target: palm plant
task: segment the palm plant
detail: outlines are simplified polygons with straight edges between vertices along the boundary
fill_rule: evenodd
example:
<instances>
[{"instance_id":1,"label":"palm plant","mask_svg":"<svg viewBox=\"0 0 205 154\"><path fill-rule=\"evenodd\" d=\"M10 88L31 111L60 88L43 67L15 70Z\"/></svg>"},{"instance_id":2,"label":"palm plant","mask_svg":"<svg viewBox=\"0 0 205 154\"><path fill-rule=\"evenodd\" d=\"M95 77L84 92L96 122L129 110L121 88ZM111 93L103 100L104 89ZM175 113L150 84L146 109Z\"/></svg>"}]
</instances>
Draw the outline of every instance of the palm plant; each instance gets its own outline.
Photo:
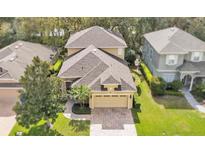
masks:
<instances>
[{"instance_id":1,"label":"palm plant","mask_svg":"<svg viewBox=\"0 0 205 154\"><path fill-rule=\"evenodd\" d=\"M79 85L81 86L76 86L71 89L68 93L69 93L69 97L74 100L78 102L79 104L80 102L80 106L83 107L84 107L84 105L88 100L90 93L90 89L85 85Z\"/></svg>"}]
</instances>

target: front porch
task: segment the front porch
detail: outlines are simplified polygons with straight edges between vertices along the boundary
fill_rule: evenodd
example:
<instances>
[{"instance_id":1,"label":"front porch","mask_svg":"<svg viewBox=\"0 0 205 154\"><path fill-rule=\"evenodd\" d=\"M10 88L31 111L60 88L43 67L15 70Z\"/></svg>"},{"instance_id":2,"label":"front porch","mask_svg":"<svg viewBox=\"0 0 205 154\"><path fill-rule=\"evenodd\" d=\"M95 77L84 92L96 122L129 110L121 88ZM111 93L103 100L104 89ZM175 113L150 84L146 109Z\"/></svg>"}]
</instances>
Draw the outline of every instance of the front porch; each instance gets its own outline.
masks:
<instances>
[{"instance_id":1,"label":"front porch","mask_svg":"<svg viewBox=\"0 0 205 154\"><path fill-rule=\"evenodd\" d=\"M192 89L194 84L200 84L198 83L203 82L203 78L204 80L205 78L204 76L200 76L196 74L198 73L185 72L187 73L181 72L180 73L180 79L182 82L184 86L184 88L189 90L190 92Z\"/></svg>"},{"instance_id":2,"label":"front porch","mask_svg":"<svg viewBox=\"0 0 205 154\"><path fill-rule=\"evenodd\" d=\"M199 79L205 79L205 63L204 61L200 62L194 62L188 61L184 61L183 65L179 66L178 69L180 75L180 79L183 83L185 88L189 90L190 92L192 89L194 84L198 82L199 81L201 80Z\"/></svg>"}]
</instances>

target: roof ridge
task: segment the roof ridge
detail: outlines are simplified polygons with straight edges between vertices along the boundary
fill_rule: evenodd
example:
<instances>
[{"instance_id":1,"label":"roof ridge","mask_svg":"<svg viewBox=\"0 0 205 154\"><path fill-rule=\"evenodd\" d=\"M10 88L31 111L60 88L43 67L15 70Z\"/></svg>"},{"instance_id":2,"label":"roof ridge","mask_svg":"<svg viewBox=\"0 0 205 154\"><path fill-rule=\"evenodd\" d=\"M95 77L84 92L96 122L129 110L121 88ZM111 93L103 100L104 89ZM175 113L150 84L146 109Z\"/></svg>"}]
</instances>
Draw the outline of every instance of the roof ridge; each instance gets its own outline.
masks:
<instances>
[{"instance_id":1,"label":"roof ridge","mask_svg":"<svg viewBox=\"0 0 205 154\"><path fill-rule=\"evenodd\" d=\"M105 28L101 27L99 27L103 29L102 30L109 34L109 35L118 41L122 42L121 43L126 45L127 47L126 43L122 38L118 37L107 30Z\"/></svg>"},{"instance_id":2,"label":"roof ridge","mask_svg":"<svg viewBox=\"0 0 205 154\"><path fill-rule=\"evenodd\" d=\"M65 46L65 48L68 44L69 43L69 44L77 40L83 35L84 35L91 30L94 26L88 28L86 28L73 34L74 35L71 35L69 39L71 39L71 37L80 33L84 32L81 36L76 38L72 40L71 41L71 42L67 42Z\"/></svg>"},{"instance_id":3,"label":"roof ridge","mask_svg":"<svg viewBox=\"0 0 205 154\"><path fill-rule=\"evenodd\" d=\"M58 73L58 76L62 74L65 72L71 67L75 64L80 60L85 57L86 55L88 55L89 53L91 53L91 50L88 50L87 53L85 55L80 57L80 59L78 59L78 61L75 61L70 67L67 67L65 70L62 70L64 64L65 65L65 63L67 62L67 60L71 59L71 58L74 58L75 56L83 52L84 51L89 48L91 45L88 47L79 51L80 51L75 54L73 56L71 55L71 57L68 58L68 59L65 61L64 61L59 73ZM61 70L62 70L62 71ZM63 72L62 72L63 71Z\"/></svg>"},{"instance_id":4,"label":"roof ridge","mask_svg":"<svg viewBox=\"0 0 205 154\"><path fill-rule=\"evenodd\" d=\"M82 78L84 78L97 67L102 63L104 63L102 61L100 62L94 67L83 76L78 80L75 82L74 81L74 85L78 83L82 80L84 79Z\"/></svg>"}]
</instances>

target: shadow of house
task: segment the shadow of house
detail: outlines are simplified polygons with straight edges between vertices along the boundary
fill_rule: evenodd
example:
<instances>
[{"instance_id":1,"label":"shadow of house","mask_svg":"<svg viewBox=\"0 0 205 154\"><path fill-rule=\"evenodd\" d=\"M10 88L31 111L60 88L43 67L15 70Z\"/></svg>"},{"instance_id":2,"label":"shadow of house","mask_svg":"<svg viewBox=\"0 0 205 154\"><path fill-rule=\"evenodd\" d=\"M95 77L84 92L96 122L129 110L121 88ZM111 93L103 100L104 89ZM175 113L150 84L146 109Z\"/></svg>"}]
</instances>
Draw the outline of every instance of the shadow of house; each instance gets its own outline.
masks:
<instances>
[{"instance_id":1,"label":"shadow of house","mask_svg":"<svg viewBox=\"0 0 205 154\"><path fill-rule=\"evenodd\" d=\"M192 106L186 101L184 97L178 96L170 96L164 95L166 96L161 96L155 97L153 98L157 104L165 106L164 107L164 108L169 109L183 109L194 110Z\"/></svg>"},{"instance_id":2,"label":"shadow of house","mask_svg":"<svg viewBox=\"0 0 205 154\"><path fill-rule=\"evenodd\" d=\"M140 87L138 85L137 88L137 92L138 96L140 96L142 92Z\"/></svg>"},{"instance_id":3,"label":"shadow of house","mask_svg":"<svg viewBox=\"0 0 205 154\"><path fill-rule=\"evenodd\" d=\"M132 108L134 109L132 109L132 113L133 119L135 124L140 123L140 120L138 114L139 113L141 112L141 109Z\"/></svg>"},{"instance_id":4,"label":"shadow of house","mask_svg":"<svg viewBox=\"0 0 205 154\"><path fill-rule=\"evenodd\" d=\"M73 127L73 131L77 132L82 131L88 130L89 128L89 120L88 122L87 120L85 125L85 121L77 120L72 120L67 124L72 127Z\"/></svg>"}]
</instances>

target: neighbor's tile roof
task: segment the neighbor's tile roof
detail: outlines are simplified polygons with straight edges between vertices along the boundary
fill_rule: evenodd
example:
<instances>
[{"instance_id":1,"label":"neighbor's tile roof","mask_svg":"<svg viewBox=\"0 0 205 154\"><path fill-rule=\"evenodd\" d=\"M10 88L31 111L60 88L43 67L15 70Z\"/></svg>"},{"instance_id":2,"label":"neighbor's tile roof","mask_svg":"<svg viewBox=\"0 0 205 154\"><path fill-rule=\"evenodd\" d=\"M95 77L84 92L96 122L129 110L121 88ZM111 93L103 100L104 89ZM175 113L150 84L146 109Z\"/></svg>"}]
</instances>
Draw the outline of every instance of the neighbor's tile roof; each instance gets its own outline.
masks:
<instances>
[{"instance_id":1,"label":"neighbor's tile roof","mask_svg":"<svg viewBox=\"0 0 205 154\"><path fill-rule=\"evenodd\" d=\"M86 48L91 44L92 44L98 48L106 48L123 47L127 47L127 46L123 38L119 34L115 34L115 33L98 26L94 26L89 28L88 28L78 32L72 35L71 36L68 40L65 46L65 48Z\"/></svg>"},{"instance_id":2,"label":"neighbor's tile roof","mask_svg":"<svg viewBox=\"0 0 205 154\"><path fill-rule=\"evenodd\" d=\"M173 53L180 54L185 54L190 51L205 51L205 42L186 32L176 27L172 27L170 28L169 28L153 32L145 34L144 36L145 38L153 47L158 53L165 54Z\"/></svg>"},{"instance_id":3,"label":"neighbor's tile roof","mask_svg":"<svg viewBox=\"0 0 205 154\"><path fill-rule=\"evenodd\" d=\"M114 80L116 84L120 84L123 88L124 91L134 91L136 90L135 83L134 83L129 69L128 66L120 61L101 50L96 48L94 45L90 45L90 46L71 57L64 62L58 76L62 78L73 78L73 77L75 73L75 76L80 78L80 79L74 82L73 85L83 85L83 84L87 85L93 90L100 90L103 83L108 83L112 82L113 84ZM73 66L75 66L75 69L73 69Z\"/></svg>"},{"instance_id":4,"label":"neighbor's tile roof","mask_svg":"<svg viewBox=\"0 0 205 154\"><path fill-rule=\"evenodd\" d=\"M7 74L1 75L1 78L8 78L8 77L18 81L19 80L21 75L23 75L24 72L27 65L31 64L32 62L33 57L37 56L41 59L43 60L50 61L50 55L52 54L52 50L49 48L43 45L37 43L33 43L24 41L16 41L10 45L0 49L0 67L7 71Z\"/></svg>"}]
</instances>

